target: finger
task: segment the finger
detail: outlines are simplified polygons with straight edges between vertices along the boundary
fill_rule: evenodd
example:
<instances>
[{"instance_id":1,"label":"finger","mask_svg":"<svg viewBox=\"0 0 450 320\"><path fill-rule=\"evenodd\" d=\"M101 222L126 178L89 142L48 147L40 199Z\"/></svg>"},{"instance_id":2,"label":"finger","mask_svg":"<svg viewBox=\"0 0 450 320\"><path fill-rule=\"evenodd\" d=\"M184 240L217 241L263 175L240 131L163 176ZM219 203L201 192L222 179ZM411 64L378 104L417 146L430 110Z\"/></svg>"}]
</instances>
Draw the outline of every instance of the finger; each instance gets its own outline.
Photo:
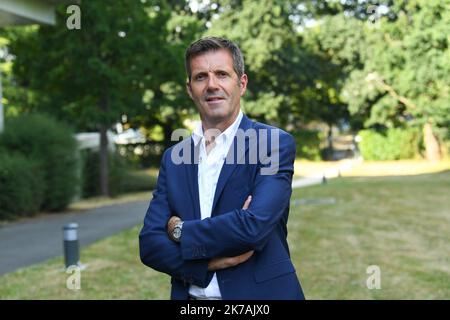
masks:
<instances>
[{"instance_id":1,"label":"finger","mask_svg":"<svg viewBox=\"0 0 450 320\"><path fill-rule=\"evenodd\" d=\"M239 256L239 259L240 263L247 261L253 254L255 252L252 250L250 251L249 251Z\"/></svg>"},{"instance_id":2,"label":"finger","mask_svg":"<svg viewBox=\"0 0 450 320\"><path fill-rule=\"evenodd\" d=\"M249 195L244 204L242 209L246 210L246 208L247 210L249 206L252 199L252 197L253 196Z\"/></svg>"}]
</instances>

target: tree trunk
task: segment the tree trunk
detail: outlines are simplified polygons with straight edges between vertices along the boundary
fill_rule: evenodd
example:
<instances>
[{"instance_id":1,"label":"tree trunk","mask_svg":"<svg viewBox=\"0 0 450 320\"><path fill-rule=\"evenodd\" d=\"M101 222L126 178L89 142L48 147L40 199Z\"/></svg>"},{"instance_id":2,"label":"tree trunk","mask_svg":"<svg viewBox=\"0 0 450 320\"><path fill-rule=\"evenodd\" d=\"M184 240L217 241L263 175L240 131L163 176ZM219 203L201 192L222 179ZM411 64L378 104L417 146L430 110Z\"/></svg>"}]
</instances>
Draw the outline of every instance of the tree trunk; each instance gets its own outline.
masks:
<instances>
[{"instance_id":1,"label":"tree trunk","mask_svg":"<svg viewBox=\"0 0 450 320\"><path fill-rule=\"evenodd\" d=\"M334 156L333 153L333 141L332 124L328 123L327 122L328 127L327 138L327 144L324 150L323 151L323 156L322 154L323 160L329 161L332 161Z\"/></svg>"},{"instance_id":2,"label":"tree trunk","mask_svg":"<svg viewBox=\"0 0 450 320\"><path fill-rule=\"evenodd\" d=\"M109 175L108 152L108 146L107 127L104 125L100 125L100 150L99 155L100 159L100 187L101 195L105 196L109 196Z\"/></svg>"},{"instance_id":3,"label":"tree trunk","mask_svg":"<svg viewBox=\"0 0 450 320\"><path fill-rule=\"evenodd\" d=\"M102 196L109 196L109 168L108 157L109 159L108 148L107 125L101 123L99 127L100 135L100 148L99 152L100 168L100 191ZM100 108L103 113L108 113L108 98L106 97L102 99L100 104Z\"/></svg>"},{"instance_id":4,"label":"tree trunk","mask_svg":"<svg viewBox=\"0 0 450 320\"><path fill-rule=\"evenodd\" d=\"M328 128L329 126L327 139L328 143L328 147L331 153L332 153L334 148L333 143L333 131L332 133L333 125L330 123L328 123Z\"/></svg>"},{"instance_id":5,"label":"tree trunk","mask_svg":"<svg viewBox=\"0 0 450 320\"><path fill-rule=\"evenodd\" d=\"M429 121L425 123L423 130L423 136L426 153L426 159L430 161L437 161L441 160L440 144L436 136L433 132L432 126L430 122Z\"/></svg>"}]
</instances>

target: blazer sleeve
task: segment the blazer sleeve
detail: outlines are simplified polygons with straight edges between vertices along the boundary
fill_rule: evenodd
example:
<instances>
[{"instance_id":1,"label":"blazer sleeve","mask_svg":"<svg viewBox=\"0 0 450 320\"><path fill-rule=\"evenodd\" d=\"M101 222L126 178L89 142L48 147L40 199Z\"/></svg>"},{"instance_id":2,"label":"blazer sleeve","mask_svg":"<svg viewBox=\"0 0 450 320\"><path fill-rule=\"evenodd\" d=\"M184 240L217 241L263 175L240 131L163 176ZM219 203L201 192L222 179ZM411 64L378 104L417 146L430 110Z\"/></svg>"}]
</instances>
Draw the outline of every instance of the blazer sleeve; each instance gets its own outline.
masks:
<instances>
[{"instance_id":1,"label":"blazer sleeve","mask_svg":"<svg viewBox=\"0 0 450 320\"><path fill-rule=\"evenodd\" d=\"M292 191L292 178L294 170L295 150L295 141L291 135L280 130L279 149L272 150L272 155L277 151L279 156L279 169L275 174L267 175L262 175L260 170L258 170L252 194L252 202L247 210L239 209L217 216L200 220L184 221L183 230L181 241L182 257L186 260L193 260L225 256L234 256L250 250L261 250L264 246L275 227L283 218L284 214L288 208ZM260 169L270 165L260 165Z\"/></svg>"},{"instance_id":2,"label":"blazer sleeve","mask_svg":"<svg viewBox=\"0 0 450 320\"><path fill-rule=\"evenodd\" d=\"M201 287L206 287L209 283L214 273L207 271L208 261L204 259L199 259L195 261L187 261L182 258L180 245L170 240L167 234L166 229L167 222L171 216L170 206L168 202L166 181L167 177L166 172L167 156L168 152L166 151L163 156L159 173L156 190L153 192L153 196L146 214L143 227L139 235L140 258L142 263L158 271L165 273L186 283L194 284Z\"/></svg>"}]
</instances>

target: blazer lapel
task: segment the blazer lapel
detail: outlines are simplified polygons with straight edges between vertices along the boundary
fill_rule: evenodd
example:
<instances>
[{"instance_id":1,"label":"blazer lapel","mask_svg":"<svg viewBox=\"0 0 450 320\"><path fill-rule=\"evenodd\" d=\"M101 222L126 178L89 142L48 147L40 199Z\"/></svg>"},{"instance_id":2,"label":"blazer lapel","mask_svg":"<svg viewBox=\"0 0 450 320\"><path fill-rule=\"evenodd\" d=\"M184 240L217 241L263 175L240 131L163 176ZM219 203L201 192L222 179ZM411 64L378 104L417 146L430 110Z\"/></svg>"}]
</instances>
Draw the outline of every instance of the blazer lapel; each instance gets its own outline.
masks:
<instances>
[{"instance_id":1,"label":"blazer lapel","mask_svg":"<svg viewBox=\"0 0 450 320\"><path fill-rule=\"evenodd\" d=\"M196 147L192 138L190 138L191 142L190 144L191 150L190 148L191 154L191 160L190 164L185 164L184 166L186 170L189 186L189 191L192 201L192 205L194 209L194 219L201 219L200 207L199 200L198 175L198 169L199 143Z\"/></svg>"},{"instance_id":2,"label":"blazer lapel","mask_svg":"<svg viewBox=\"0 0 450 320\"><path fill-rule=\"evenodd\" d=\"M230 178L232 174L237 167L238 163L237 155L240 153L236 151L237 145L237 137L235 136L231 145L229 153L233 151L230 150L234 150L234 155L233 162L230 164L225 161L221 170L215 192L211 213L213 215L215 207L229 178ZM252 127L252 123L244 113L239 128L245 131ZM245 148L244 157L247 152L249 147L249 142L247 138L245 141Z\"/></svg>"}]
</instances>

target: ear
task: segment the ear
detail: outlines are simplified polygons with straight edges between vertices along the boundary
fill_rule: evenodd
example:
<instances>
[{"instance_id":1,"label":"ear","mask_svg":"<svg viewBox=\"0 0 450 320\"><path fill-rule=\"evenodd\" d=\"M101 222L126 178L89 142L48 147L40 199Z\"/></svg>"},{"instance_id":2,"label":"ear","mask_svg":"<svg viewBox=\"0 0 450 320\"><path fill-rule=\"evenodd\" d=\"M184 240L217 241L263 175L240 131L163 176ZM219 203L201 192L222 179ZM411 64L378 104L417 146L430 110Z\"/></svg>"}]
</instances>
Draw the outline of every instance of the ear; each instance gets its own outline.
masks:
<instances>
[{"instance_id":1,"label":"ear","mask_svg":"<svg viewBox=\"0 0 450 320\"><path fill-rule=\"evenodd\" d=\"M187 81L186 84L186 89L188 94L193 101L193 98L191 86L190 81Z\"/></svg>"},{"instance_id":2,"label":"ear","mask_svg":"<svg viewBox=\"0 0 450 320\"><path fill-rule=\"evenodd\" d=\"M244 95L245 92L247 87L248 79L247 75L245 74L244 73L241 77L239 82L240 86L240 89L241 93L240 91L241 96Z\"/></svg>"}]
</instances>

